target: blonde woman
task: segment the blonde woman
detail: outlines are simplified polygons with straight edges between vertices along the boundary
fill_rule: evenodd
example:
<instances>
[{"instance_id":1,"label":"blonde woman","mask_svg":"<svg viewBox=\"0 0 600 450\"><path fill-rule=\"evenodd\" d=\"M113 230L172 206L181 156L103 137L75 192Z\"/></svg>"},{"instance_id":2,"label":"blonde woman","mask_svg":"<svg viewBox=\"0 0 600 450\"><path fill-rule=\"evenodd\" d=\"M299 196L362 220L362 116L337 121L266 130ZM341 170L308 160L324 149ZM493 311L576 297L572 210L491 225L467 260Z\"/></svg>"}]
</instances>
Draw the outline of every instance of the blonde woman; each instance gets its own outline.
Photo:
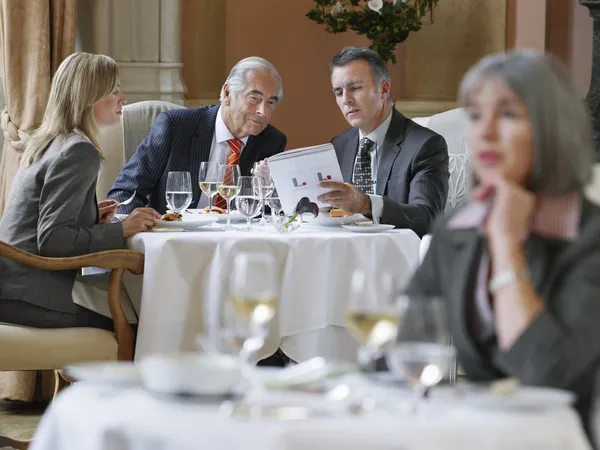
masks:
<instances>
[{"instance_id":1,"label":"blonde woman","mask_svg":"<svg viewBox=\"0 0 600 450\"><path fill-rule=\"evenodd\" d=\"M123 222L111 223L118 204L113 201L97 202L95 194L97 179L102 159L98 136L101 128L113 125L120 120L122 105L127 101L120 89L117 64L109 57L84 53L75 53L68 57L59 67L53 79L47 106L41 126L34 134L24 152L20 168L12 185L5 212L0 221L0 240L36 255L52 257L70 257L98 251L124 248L126 238L153 225L160 216L153 209L143 208L134 211ZM28 326L44 328L76 327L80 326L112 329L112 322L109 318L73 303L72 291L77 273L73 271L54 272L28 268L4 259L0 259L0 321Z\"/></svg>"}]
</instances>

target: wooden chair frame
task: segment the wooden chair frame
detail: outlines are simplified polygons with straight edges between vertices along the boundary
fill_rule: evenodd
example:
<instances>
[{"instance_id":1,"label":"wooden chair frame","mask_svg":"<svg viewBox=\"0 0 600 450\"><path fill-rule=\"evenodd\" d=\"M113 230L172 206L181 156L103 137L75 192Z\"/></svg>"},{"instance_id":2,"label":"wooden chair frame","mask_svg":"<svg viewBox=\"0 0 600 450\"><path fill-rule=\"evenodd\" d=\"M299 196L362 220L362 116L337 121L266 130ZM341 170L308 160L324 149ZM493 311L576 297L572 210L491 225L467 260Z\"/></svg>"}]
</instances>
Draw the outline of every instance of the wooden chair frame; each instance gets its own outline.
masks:
<instances>
[{"instance_id":1,"label":"wooden chair frame","mask_svg":"<svg viewBox=\"0 0 600 450\"><path fill-rule=\"evenodd\" d=\"M133 250L114 250L98 252L75 257L61 258L41 257L16 248L0 241L0 256L28 267L52 271L71 270L77 270L87 267L95 267L111 269L111 273L108 288L108 302L114 325L116 339L118 347L118 361L133 361L134 335L123 310L120 297L120 288L124 271L128 270L135 274L143 274L144 266L144 254ZM30 440L17 440L0 435L0 447L11 446L19 450L24 450L28 448ZM54 397L67 384L58 371L54 369L55 383ZM13 370L20 370L16 366ZM40 368L41 371L49 368Z\"/></svg>"}]
</instances>

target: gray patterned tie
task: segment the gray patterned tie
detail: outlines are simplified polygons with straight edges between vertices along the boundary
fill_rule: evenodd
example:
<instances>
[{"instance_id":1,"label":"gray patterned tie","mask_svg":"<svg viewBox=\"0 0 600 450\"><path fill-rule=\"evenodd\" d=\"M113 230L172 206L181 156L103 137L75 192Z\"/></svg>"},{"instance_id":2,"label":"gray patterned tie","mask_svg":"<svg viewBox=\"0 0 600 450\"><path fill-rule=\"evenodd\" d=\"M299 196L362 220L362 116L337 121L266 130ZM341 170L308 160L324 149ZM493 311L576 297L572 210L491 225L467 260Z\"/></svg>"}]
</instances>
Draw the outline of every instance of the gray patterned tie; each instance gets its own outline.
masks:
<instances>
[{"instance_id":1,"label":"gray patterned tie","mask_svg":"<svg viewBox=\"0 0 600 450\"><path fill-rule=\"evenodd\" d=\"M354 169L353 183L362 192L366 194L373 194L373 184L371 162L371 151L375 143L366 137L364 137L360 140L358 153Z\"/></svg>"}]
</instances>

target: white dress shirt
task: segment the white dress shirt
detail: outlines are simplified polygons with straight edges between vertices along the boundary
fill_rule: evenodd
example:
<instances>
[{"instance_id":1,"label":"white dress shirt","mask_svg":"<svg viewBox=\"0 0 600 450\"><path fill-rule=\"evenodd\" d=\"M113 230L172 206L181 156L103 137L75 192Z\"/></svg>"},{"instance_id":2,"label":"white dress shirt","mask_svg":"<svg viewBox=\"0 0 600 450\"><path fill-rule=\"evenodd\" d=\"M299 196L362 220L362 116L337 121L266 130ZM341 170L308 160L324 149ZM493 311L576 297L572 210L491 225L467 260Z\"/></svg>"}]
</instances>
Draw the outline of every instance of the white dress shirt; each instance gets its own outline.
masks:
<instances>
[{"instance_id":1,"label":"white dress shirt","mask_svg":"<svg viewBox=\"0 0 600 450\"><path fill-rule=\"evenodd\" d=\"M222 116L222 110L220 107L216 115L215 130L213 136L209 158L209 162L225 164L230 153L230 149L227 141L235 138L224 122ZM202 193L197 207L202 208L209 205L208 197ZM243 152L246 146L248 139L248 135L244 138L240 139L242 143L242 147L241 151Z\"/></svg>"},{"instance_id":2,"label":"white dress shirt","mask_svg":"<svg viewBox=\"0 0 600 450\"><path fill-rule=\"evenodd\" d=\"M366 137L374 142L370 153L371 155L371 163L372 179L374 183L374 189L376 192L376 187L379 161L382 151L385 138L391 122L393 109L392 109L384 121L374 130L366 136L359 129L359 143L362 138ZM381 195L372 194L368 194L371 201L371 211L373 222L378 224L383 212L383 200ZM356 166L356 158L354 163Z\"/></svg>"}]
</instances>

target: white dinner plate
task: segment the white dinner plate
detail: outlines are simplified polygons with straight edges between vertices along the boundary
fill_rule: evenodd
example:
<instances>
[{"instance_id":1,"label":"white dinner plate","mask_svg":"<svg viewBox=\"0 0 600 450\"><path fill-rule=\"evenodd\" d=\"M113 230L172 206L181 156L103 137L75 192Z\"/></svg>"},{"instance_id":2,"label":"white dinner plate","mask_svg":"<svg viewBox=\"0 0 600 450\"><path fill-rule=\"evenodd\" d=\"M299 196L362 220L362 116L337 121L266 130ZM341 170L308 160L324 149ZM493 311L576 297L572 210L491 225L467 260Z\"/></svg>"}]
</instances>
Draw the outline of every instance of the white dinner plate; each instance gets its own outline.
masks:
<instances>
[{"instance_id":1,"label":"white dinner plate","mask_svg":"<svg viewBox=\"0 0 600 450\"><path fill-rule=\"evenodd\" d=\"M359 221L363 220L367 220L363 215L359 214L355 214L349 217L330 217L330 212L319 212L319 214L316 218L309 214L303 214L303 220L311 225L330 227L333 226L338 226L350 224Z\"/></svg>"},{"instance_id":2,"label":"white dinner plate","mask_svg":"<svg viewBox=\"0 0 600 450\"><path fill-rule=\"evenodd\" d=\"M350 231L358 233L378 233L388 231L394 229L394 225L384 224L378 224L360 225L351 224L347 225L342 225L342 227Z\"/></svg>"},{"instance_id":3,"label":"white dinner plate","mask_svg":"<svg viewBox=\"0 0 600 450\"><path fill-rule=\"evenodd\" d=\"M65 367L65 372L67 376L79 381L123 386L128 385L136 385L140 383L140 378L137 370L135 366L132 362L124 362L113 361L109 362L93 362L69 365Z\"/></svg>"},{"instance_id":4,"label":"white dinner plate","mask_svg":"<svg viewBox=\"0 0 600 450\"><path fill-rule=\"evenodd\" d=\"M534 410L547 409L559 409L567 407L574 402L575 396L572 392L551 388L528 386L519 386L514 393L507 395L499 395L488 388L480 387L470 388L468 385L456 388L456 398L461 405L482 409ZM432 390L434 397L438 388Z\"/></svg>"},{"instance_id":5,"label":"white dinner plate","mask_svg":"<svg viewBox=\"0 0 600 450\"><path fill-rule=\"evenodd\" d=\"M187 212L200 215L200 216L215 217L218 223L226 223L227 219L227 214L214 214L214 213L210 215L202 209L188 209ZM238 210L231 210L231 223L239 223L246 222L246 218L241 215Z\"/></svg>"},{"instance_id":6,"label":"white dinner plate","mask_svg":"<svg viewBox=\"0 0 600 450\"><path fill-rule=\"evenodd\" d=\"M203 215L199 215L183 214L182 221L162 221L164 220L157 221L156 226L158 228L176 228L188 230L198 229L198 228L215 223L218 219L213 216Z\"/></svg>"},{"instance_id":7,"label":"white dinner plate","mask_svg":"<svg viewBox=\"0 0 600 450\"><path fill-rule=\"evenodd\" d=\"M138 363L138 367L143 386L150 391L159 394L200 396L217 396L231 394L242 380L242 365L240 359L229 355L206 353L190 353L158 354L147 357Z\"/></svg>"}]
</instances>

